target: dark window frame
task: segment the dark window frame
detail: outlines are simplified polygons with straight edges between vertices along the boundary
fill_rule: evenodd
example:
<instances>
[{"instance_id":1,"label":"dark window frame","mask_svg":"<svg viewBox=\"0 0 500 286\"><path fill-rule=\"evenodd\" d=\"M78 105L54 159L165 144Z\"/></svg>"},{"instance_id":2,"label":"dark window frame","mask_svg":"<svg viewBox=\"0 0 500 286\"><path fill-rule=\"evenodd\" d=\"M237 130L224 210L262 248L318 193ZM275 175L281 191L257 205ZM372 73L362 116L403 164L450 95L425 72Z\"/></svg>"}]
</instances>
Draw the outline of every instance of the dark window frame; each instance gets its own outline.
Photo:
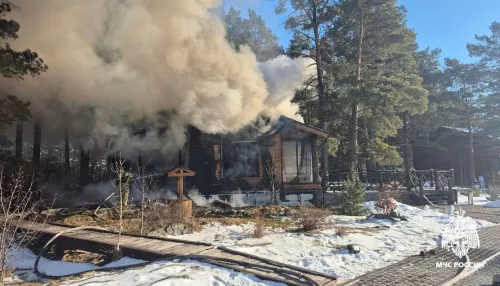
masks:
<instances>
[{"instance_id":1,"label":"dark window frame","mask_svg":"<svg viewBox=\"0 0 500 286\"><path fill-rule=\"evenodd\" d=\"M260 147L257 141L223 141L221 145L221 157L222 169L221 167L222 174L221 178L241 178L256 177L260 177ZM244 173L240 174L230 174L228 177L227 172L228 168L227 165L235 166L234 161L225 161L229 159L224 156L227 151L226 150L232 147L226 147L228 146L234 146L233 152L240 150L249 150L256 149L252 152L255 152L254 158L252 158L253 163L250 168L252 168L249 172L246 168ZM253 147L247 148L240 148L245 145L250 145ZM243 163L242 166L250 166L247 164ZM231 159L231 160L235 157L233 155Z\"/></svg>"}]
</instances>

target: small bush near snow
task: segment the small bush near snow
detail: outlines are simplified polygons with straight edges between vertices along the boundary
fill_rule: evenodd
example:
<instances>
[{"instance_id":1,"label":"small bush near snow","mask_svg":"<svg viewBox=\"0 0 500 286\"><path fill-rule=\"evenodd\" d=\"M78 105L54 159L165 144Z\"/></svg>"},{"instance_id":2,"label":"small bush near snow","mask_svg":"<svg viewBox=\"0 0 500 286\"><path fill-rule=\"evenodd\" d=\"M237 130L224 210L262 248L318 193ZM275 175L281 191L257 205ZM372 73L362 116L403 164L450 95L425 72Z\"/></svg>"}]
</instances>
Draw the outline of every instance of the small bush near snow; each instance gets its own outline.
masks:
<instances>
[{"instance_id":1,"label":"small bush near snow","mask_svg":"<svg viewBox=\"0 0 500 286\"><path fill-rule=\"evenodd\" d=\"M472 190L474 198L475 197L480 197L482 191L483 190L476 188Z\"/></svg>"},{"instance_id":2,"label":"small bush near snow","mask_svg":"<svg viewBox=\"0 0 500 286\"><path fill-rule=\"evenodd\" d=\"M344 187L344 192L341 197L340 202L339 214L345 215L356 216L362 215L366 213L366 211L363 206L363 204L365 201L365 190L366 186L359 181L358 175L352 169L349 174L349 179L345 182Z\"/></svg>"},{"instance_id":3,"label":"small bush near snow","mask_svg":"<svg viewBox=\"0 0 500 286\"><path fill-rule=\"evenodd\" d=\"M294 213L293 217L297 221L304 231L311 231L320 229L325 228L328 224L327 217L331 212L325 209L314 208L310 207L300 206L298 210Z\"/></svg>"},{"instance_id":4,"label":"small bush near snow","mask_svg":"<svg viewBox=\"0 0 500 286\"><path fill-rule=\"evenodd\" d=\"M265 229L264 222L265 217L259 209L257 209L252 212L254 217L255 224L253 233L253 237L258 238L260 238L264 236Z\"/></svg>"},{"instance_id":5,"label":"small bush near snow","mask_svg":"<svg viewBox=\"0 0 500 286\"><path fill-rule=\"evenodd\" d=\"M380 199L375 205L375 214L372 214L372 216L380 218L386 218L390 219L394 221L403 220L407 221L407 218L403 216L399 211L398 213L397 205L397 201L392 198L387 198L389 199Z\"/></svg>"},{"instance_id":6,"label":"small bush near snow","mask_svg":"<svg viewBox=\"0 0 500 286\"><path fill-rule=\"evenodd\" d=\"M386 199L380 199L375 205L375 209L378 213L389 216L393 213L396 208L396 204L394 199L390 198Z\"/></svg>"},{"instance_id":7,"label":"small bush near snow","mask_svg":"<svg viewBox=\"0 0 500 286\"><path fill-rule=\"evenodd\" d=\"M146 207L144 214L145 227L148 232L153 231L162 228L166 229L168 226L176 224L183 224L187 226L194 231L201 231L201 225L196 218L188 217L182 214L180 208L174 203L169 205L157 202L153 202Z\"/></svg>"}]
</instances>

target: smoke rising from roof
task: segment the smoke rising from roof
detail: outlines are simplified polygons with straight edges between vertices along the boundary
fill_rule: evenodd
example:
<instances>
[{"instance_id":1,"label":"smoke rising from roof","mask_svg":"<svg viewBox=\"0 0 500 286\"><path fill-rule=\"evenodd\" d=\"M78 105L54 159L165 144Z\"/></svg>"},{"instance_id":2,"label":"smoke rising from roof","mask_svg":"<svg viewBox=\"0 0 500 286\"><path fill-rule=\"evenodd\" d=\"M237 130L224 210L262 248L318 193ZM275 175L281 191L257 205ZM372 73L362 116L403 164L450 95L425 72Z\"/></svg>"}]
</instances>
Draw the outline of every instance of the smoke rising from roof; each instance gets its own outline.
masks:
<instances>
[{"instance_id":1,"label":"smoke rising from roof","mask_svg":"<svg viewBox=\"0 0 500 286\"><path fill-rule=\"evenodd\" d=\"M293 115L289 108L289 102L294 90L307 77L304 59L294 60L283 57L261 64L257 63L255 56L248 48L243 47L240 52L235 52L225 39L225 28L220 19L209 10L221 5L221 0L190 0L174 1L152 0L89 0L81 1L47 0L42 1L12 0L22 10L11 15L20 25L19 39L10 43L13 49L29 48L37 52L50 68L47 72L35 78L27 78L21 82L0 78L2 90L32 102L32 113L44 126L44 136L52 131L58 132L67 126L85 142L91 137L104 150L109 138L115 138L114 148L155 148L166 153L174 146L181 146L186 142L185 127L191 125L207 133L225 133L237 131L263 113ZM168 129L160 136L155 130L138 139L128 127L138 122L144 125Z\"/></svg>"}]
</instances>

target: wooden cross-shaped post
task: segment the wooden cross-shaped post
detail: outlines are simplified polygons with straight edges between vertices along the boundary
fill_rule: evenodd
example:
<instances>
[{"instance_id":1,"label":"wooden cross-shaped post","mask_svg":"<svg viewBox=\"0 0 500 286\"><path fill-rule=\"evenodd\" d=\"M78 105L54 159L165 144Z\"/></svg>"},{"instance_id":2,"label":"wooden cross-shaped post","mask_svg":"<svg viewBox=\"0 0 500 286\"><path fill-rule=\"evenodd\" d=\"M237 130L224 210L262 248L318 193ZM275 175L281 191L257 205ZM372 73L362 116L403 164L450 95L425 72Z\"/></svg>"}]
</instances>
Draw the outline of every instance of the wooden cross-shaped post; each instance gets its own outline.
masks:
<instances>
[{"instance_id":1,"label":"wooden cross-shaped post","mask_svg":"<svg viewBox=\"0 0 500 286\"><path fill-rule=\"evenodd\" d=\"M184 167L180 166L173 169L168 172L168 177L177 177L177 198L179 202L182 202L184 198L184 177L188 177L195 176L196 173Z\"/></svg>"}]
</instances>

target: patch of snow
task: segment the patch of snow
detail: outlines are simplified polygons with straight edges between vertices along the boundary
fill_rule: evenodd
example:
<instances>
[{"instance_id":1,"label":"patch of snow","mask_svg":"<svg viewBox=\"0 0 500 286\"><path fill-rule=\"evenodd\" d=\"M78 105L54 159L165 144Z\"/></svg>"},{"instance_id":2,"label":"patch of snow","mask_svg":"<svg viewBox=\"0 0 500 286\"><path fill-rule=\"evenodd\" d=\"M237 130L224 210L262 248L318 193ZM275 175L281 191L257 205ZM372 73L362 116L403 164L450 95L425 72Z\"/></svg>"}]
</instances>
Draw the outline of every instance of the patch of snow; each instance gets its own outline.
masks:
<instances>
[{"instance_id":1,"label":"patch of snow","mask_svg":"<svg viewBox=\"0 0 500 286\"><path fill-rule=\"evenodd\" d=\"M153 263L143 267L121 271L96 273L85 278L71 280L61 283L65 285L139 285L141 284L150 285L161 282L161 285L190 285L194 286L203 285L247 285L258 286L262 285L281 286L284 284L261 280L254 276L196 261L191 261L187 260L180 263L163 261ZM9 266L17 269L14 273L13 281L40 281L40 278L33 273L33 268L36 257L34 253L27 249L21 248L14 255ZM88 263L76 263L64 261L54 261L42 257L39 263L39 268L40 272L50 275L65 275L99 268L101 267ZM107 264L104 268L139 264L145 261L125 257L117 261Z\"/></svg>"},{"instance_id":2,"label":"patch of snow","mask_svg":"<svg viewBox=\"0 0 500 286\"><path fill-rule=\"evenodd\" d=\"M398 203L399 212L406 217L409 221L394 222L383 219L364 219L364 217L353 217L333 215L328 218L337 224L332 228L314 233L292 233L277 229L267 229L265 236L261 238L251 238L254 226L252 223L241 225L206 224L201 232L175 237L181 239L207 242L266 258L301 267L338 276L344 278L353 278L373 270L398 262L409 256L418 254L421 250L429 250L439 246L439 237L442 233L445 225L449 222L449 216L434 209L422 209ZM358 254L349 254L345 247L349 244L359 245L362 251ZM336 229L347 228L352 232L344 237L338 235ZM490 225L489 222L471 219L480 228ZM374 211L375 202L367 202L364 207Z\"/></svg>"},{"instance_id":3,"label":"patch of snow","mask_svg":"<svg viewBox=\"0 0 500 286\"><path fill-rule=\"evenodd\" d=\"M186 286L213 285L247 285L258 286L262 285L281 286L285 284L261 280L254 276L196 261L185 261L181 263L171 262L164 262L153 263L142 268L128 270L123 272L111 272L97 275L69 282L68 285L114 285L118 286L125 285L151 285L155 284L159 285Z\"/></svg>"},{"instance_id":4,"label":"patch of snow","mask_svg":"<svg viewBox=\"0 0 500 286\"><path fill-rule=\"evenodd\" d=\"M487 203L484 204L483 207L490 208L500 208L500 200L496 200L498 201L491 201Z\"/></svg>"},{"instance_id":5,"label":"patch of snow","mask_svg":"<svg viewBox=\"0 0 500 286\"><path fill-rule=\"evenodd\" d=\"M20 248L14 252L12 257L8 263L8 268L14 268L20 270L15 272L14 280L22 277L23 280L31 281L40 279L32 272L37 255L28 249ZM39 271L45 274L57 276L60 275L65 275L99 268L100 267L90 263L78 263L63 261L55 261L42 257L39 262L38 267ZM111 263L103 267L112 267L130 265L140 263L144 261L126 257ZM24 271L29 271L28 273L24 273Z\"/></svg>"},{"instance_id":6,"label":"patch of snow","mask_svg":"<svg viewBox=\"0 0 500 286\"><path fill-rule=\"evenodd\" d=\"M484 205L490 202L487 198L488 195L485 193L481 193L479 197L473 197L473 201L474 205ZM469 196L465 195L458 194L458 204L468 204L468 197Z\"/></svg>"}]
</instances>

